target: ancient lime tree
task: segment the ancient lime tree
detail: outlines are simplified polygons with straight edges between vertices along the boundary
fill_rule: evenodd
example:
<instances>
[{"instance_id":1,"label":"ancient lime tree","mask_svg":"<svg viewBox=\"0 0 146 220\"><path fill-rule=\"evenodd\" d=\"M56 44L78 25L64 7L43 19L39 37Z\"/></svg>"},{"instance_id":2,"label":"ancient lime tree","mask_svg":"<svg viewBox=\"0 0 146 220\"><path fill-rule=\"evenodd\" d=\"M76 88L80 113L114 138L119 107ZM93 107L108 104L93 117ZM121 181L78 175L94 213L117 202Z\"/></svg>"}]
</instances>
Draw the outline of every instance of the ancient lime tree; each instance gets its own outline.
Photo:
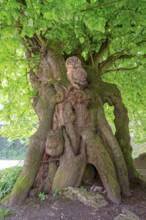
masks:
<instances>
[{"instance_id":1,"label":"ancient lime tree","mask_svg":"<svg viewBox=\"0 0 146 220\"><path fill-rule=\"evenodd\" d=\"M2 128L3 133L13 138L26 137L35 132L31 137L23 168L21 173L15 184L11 194L10 205L19 204L26 199L29 194L34 194L40 191L49 192L69 186L80 186L86 169L89 164L93 165L100 178L110 200L116 203L121 203L121 196L129 196L129 184L140 179L133 164L132 153L132 148L130 144L129 121L127 110L123 103L119 89L115 84L107 82L113 80L112 76L121 76L120 81L129 87L132 83L140 86L135 93L139 101L139 112L143 112L143 97L146 95L144 81L146 79L144 70L146 53L146 17L145 13L146 5L144 0L123 1L69 0L60 1L56 0L0 0L1 9L0 18L0 66L2 95L1 99L2 109L2 121L6 124ZM68 79L65 64L66 59L71 56L77 56L82 61L82 67L87 74L88 85L84 87L71 85ZM114 123L114 131L110 126L106 116L104 108L105 104L113 107ZM141 86L143 89L141 94Z\"/></svg>"}]
</instances>

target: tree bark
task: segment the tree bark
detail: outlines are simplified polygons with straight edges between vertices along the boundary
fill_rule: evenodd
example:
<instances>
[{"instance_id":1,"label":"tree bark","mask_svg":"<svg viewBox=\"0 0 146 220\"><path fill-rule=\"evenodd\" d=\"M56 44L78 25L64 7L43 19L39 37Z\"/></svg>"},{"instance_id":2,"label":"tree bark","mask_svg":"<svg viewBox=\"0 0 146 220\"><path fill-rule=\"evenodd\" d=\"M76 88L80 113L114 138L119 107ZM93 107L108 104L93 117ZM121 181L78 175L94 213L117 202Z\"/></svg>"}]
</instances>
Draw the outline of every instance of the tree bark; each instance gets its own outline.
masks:
<instances>
[{"instance_id":1,"label":"tree bark","mask_svg":"<svg viewBox=\"0 0 146 220\"><path fill-rule=\"evenodd\" d=\"M102 106L102 104L99 99L97 110L97 121L98 127L101 133L101 136L104 138L110 149L111 155L117 172L119 183L121 187L121 192L122 190L123 195L129 195L129 187L128 174L126 164L120 147L116 138L113 134L111 129L105 117L104 110Z\"/></svg>"},{"instance_id":2,"label":"tree bark","mask_svg":"<svg viewBox=\"0 0 146 220\"><path fill-rule=\"evenodd\" d=\"M88 88L84 90L71 87L67 87L66 79L63 75L65 71L64 59L50 50L46 53L42 54L39 71L37 75L31 71L30 78L32 85L38 92L37 96L33 98L33 107L39 119L39 125L36 133L32 136L22 171L13 188L11 196L10 205L18 205L25 200L31 189L40 184L39 189L48 193L56 190L60 190L68 186L80 186L82 181L83 175L87 165L92 164L98 172L109 199L113 202L119 204L121 201L121 195L129 195L129 181L128 176L137 177L131 154L130 137L129 135L127 110L123 104L120 93L115 85L103 82L92 67L87 67L88 77L90 84ZM103 106L105 102L114 107L116 134L114 135L106 119ZM57 81L60 74L64 80L60 82ZM42 173L41 168L46 162L46 167Z\"/></svg>"},{"instance_id":3,"label":"tree bark","mask_svg":"<svg viewBox=\"0 0 146 220\"><path fill-rule=\"evenodd\" d=\"M114 121L116 130L115 135L115 137L121 149L127 168L129 180L129 182L141 182L139 175L135 167L134 162L132 158L132 147L130 143L129 123L128 113L126 108L122 101L122 98L119 90L116 85L107 83L103 83L102 86L102 90L100 91L103 102L107 102L109 105L114 107L114 112L113 112L115 117Z\"/></svg>"},{"instance_id":4,"label":"tree bark","mask_svg":"<svg viewBox=\"0 0 146 220\"><path fill-rule=\"evenodd\" d=\"M53 90L53 88L47 87L49 88L45 88L45 90L41 91L39 98L37 102L36 110L40 116L40 123L38 129L35 134L31 138L27 154L25 159L23 168L21 173L15 184L11 194L10 206L16 205L22 203L26 198L35 180L37 174L40 167L42 157L45 149L46 137L48 130L51 129L53 120L53 116L55 107L55 94Z\"/></svg>"}]
</instances>

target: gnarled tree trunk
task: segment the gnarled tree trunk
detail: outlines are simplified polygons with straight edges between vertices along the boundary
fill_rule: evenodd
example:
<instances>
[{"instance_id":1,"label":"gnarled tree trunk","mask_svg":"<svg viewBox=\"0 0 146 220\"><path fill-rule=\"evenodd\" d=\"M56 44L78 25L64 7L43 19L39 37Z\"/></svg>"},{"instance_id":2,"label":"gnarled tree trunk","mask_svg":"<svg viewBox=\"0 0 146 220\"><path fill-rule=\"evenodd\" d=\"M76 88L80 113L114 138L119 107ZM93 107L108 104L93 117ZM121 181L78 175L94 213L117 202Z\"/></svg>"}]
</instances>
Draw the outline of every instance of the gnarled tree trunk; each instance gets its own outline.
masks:
<instances>
[{"instance_id":1,"label":"gnarled tree trunk","mask_svg":"<svg viewBox=\"0 0 146 220\"><path fill-rule=\"evenodd\" d=\"M39 125L36 133L32 136L22 171L12 191L10 203L11 206L19 204L24 201L28 194L34 190L39 191L52 192L68 186L80 186L86 168L88 164L93 164L99 175L108 197L112 201L116 203L121 203L121 195L129 195L129 183L131 178L137 178L137 173L135 169L131 155L131 150L128 126L128 117L126 108L122 102L121 96L119 91L115 85L103 82L92 67L86 67L90 84L88 88L84 90L77 89L66 85L66 80L63 74L66 72L63 58L55 54L50 49L46 54L42 54L39 70L37 75L32 72L30 74L30 79L33 87L38 91L37 96L33 98L33 107L39 119ZM103 106L106 102L114 107L115 122L116 132L114 135L106 119ZM61 75L63 81L59 83L58 80Z\"/></svg>"}]
</instances>

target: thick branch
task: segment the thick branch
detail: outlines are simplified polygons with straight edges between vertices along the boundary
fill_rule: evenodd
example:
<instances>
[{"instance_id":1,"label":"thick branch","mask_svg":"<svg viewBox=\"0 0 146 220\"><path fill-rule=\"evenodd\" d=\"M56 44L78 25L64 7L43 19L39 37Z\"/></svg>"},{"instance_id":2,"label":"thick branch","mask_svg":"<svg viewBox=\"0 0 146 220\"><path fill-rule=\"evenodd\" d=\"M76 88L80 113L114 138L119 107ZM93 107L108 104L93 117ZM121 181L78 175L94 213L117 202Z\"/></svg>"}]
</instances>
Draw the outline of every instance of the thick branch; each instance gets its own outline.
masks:
<instances>
[{"instance_id":1,"label":"thick branch","mask_svg":"<svg viewBox=\"0 0 146 220\"><path fill-rule=\"evenodd\" d=\"M103 75L107 69L115 60L119 59L119 57L120 57L124 54L124 50L121 51L116 53L110 56L103 62L99 65L99 67L101 75Z\"/></svg>"},{"instance_id":2,"label":"thick branch","mask_svg":"<svg viewBox=\"0 0 146 220\"><path fill-rule=\"evenodd\" d=\"M125 54L124 55L125 51L130 51L131 48L127 48L123 49L123 50L116 53L108 57L106 60L99 64L100 75L101 74L102 76L105 72L108 73L106 72L117 71L115 70L107 70L110 65L115 61L119 59L129 59L137 56L138 57L142 58L146 58L146 54L139 54L135 55ZM136 67L132 67L132 69L130 68L118 68L117 72L118 71L120 71L127 70L125 71L133 70L137 68L138 68L138 66ZM144 40L139 42L138 43L137 41L136 46L139 46L145 43L146 43L146 41Z\"/></svg>"},{"instance_id":3,"label":"thick branch","mask_svg":"<svg viewBox=\"0 0 146 220\"><path fill-rule=\"evenodd\" d=\"M119 183L120 184L123 195L129 195L129 189L128 174L126 164L120 147L114 135L113 134L111 129L107 121L105 116L103 107L101 103L101 101L99 98L98 104L97 119L98 123L98 127L101 133L101 135L108 145L111 151L111 154L114 162L118 177Z\"/></svg>"},{"instance_id":4,"label":"thick branch","mask_svg":"<svg viewBox=\"0 0 146 220\"><path fill-rule=\"evenodd\" d=\"M130 137L128 123L129 125L129 120L126 107L124 105L122 102L122 100L120 92L117 87L113 84L105 83L105 81L102 85L102 95L100 93L100 96L102 96L102 101L105 102L107 102L110 106L114 106L114 113L115 117L114 124L115 122L116 131L115 136L122 151L127 168L128 172L129 179L133 179L137 180L139 179L137 173L136 169L134 166L132 156L132 148L130 144ZM101 116L100 114L99 121ZM105 137L107 134L106 132ZM100 128L103 129L103 127Z\"/></svg>"},{"instance_id":5,"label":"thick branch","mask_svg":"<svg viewBox=\"0 0 146 220\"><path fill-rule=\"evenodd\" d=\"M99 63L99 62L102 58L104 54L108 49L109 44L110 42L108 38L107 37L106 41L103 42L98 52L98 53L95 54L94 59L94 64L97 68Z\"/></svg>"},{"instance_id":6,"label":"thick branch","mask_svg":"<svg viewBox=\"0 0 146 220\"><path fill-rule=\"evenodd\" d=\"M123 103L122 102L121 95L117 96L114 95L112 98L114 106L114 112L115 118L114 122L115 122L116 131L115 136L120 146L123 153L124 157L127 167L128 171L129 179L136 180L138 180L139 177L133 162L132 156L132 148L130 142L129 124L129 120L127 110Z\"/></svg>"}]
</instances>

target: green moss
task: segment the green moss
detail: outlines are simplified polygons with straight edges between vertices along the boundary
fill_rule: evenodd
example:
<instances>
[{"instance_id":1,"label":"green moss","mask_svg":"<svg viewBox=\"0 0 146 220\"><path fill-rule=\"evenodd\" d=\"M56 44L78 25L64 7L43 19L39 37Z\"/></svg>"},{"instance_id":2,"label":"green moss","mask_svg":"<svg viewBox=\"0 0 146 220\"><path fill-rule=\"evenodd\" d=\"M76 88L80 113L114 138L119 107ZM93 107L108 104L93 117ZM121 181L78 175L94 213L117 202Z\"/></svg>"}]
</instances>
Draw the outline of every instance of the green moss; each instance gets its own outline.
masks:
<instances>
[{"instance_id":1,"label":"green moss","mask_svg":"<svg viewBox=\"0 0 146 220\"><path fill-rule=\"evenodd\" d=\"M27 168L26 172L23 171L18 178L16 184L15 184L13 189L12 194L17 194L27 192L32 185L35 177L38 170L39 164L37 164L37 168L34 164L32 164L28 167Z\"/></svg>"},{"instance_id":2,"label":"green moss","mask_svg":"<svg viewBox=\"0 0 146 220\"><path fill-rule=\"evenodd\" d=\"M27 160L26 165L27 165L26 167L24 166L22 171L17 180L13 188L11 196L12 198L15 197L20 197L28 193L33 183L38 171L40 165L41 155L42 155L40 151L39 151L35 148L31 148L33 149L29 149L29 151L27 155L26 162ZM28 162L29 160L29 164Z\"/></svg>"},{"instance_id":3,"label":"green moss","mask_svg":"<svg viewBox=\"0 0 146 220\"><path fill-rule=\"evenodd\" d=\"M7 194L2 198L0 202L1 202L2 205L8 205L11 195L11 193L10 193L8 194Z\"/></svg>"}]
</instances>

